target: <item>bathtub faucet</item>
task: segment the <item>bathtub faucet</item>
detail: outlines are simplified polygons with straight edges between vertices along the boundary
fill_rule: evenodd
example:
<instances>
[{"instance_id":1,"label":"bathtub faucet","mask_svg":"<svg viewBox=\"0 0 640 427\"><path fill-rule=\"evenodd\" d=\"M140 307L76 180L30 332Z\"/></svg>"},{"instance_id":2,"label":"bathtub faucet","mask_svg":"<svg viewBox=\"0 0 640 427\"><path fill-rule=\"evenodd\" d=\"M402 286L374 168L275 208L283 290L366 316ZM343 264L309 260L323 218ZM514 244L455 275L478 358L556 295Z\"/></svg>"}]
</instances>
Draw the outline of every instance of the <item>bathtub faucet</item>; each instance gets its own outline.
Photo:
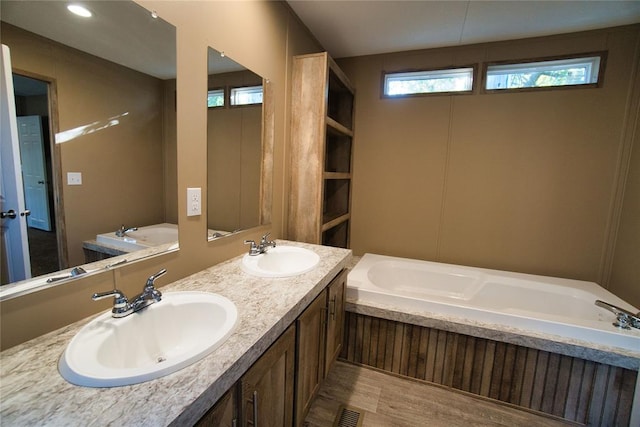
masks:
<instances>
[{"instance_id":1,"label":"bathtub faucet","mask_svg":"<svg viewBox=\"0 0 640 427\"><path fill-rule=\"evenodd\" d=\"M120 237L124 237L125 236L127 232L136 231L139 229L136 227L130 227L128 228L123 224L120 229L115 232L116 236Z\"/></svg>"},{"instance_id":2,"label":"bathtub faucet","mask_svg":"<svg viewBox=\"0 0 640 427\"><path fill-rule=\"evenodd\" d=\"M640 329L640 313L634 314L626 310L606 302L600 300L596 300L594 305L604 308L609 311L610 311L616 315L616 322L613 322L613 325L622 329L629 329L632 327Z\"/></svg>"}]
</instances>

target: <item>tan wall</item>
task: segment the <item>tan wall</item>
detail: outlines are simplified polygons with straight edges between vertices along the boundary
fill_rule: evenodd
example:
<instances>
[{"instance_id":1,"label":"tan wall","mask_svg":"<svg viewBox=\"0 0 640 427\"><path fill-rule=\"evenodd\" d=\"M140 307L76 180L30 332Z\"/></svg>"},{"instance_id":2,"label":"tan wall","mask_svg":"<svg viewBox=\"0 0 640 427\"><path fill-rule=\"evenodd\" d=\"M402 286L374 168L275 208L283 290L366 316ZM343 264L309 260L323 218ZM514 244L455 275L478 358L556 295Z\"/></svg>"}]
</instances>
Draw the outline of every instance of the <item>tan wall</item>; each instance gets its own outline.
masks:
<instances>
[{"instance_id":1,"label":"tan wall","mask_svg":"<svg viewBox=\"0 0 640 427\"><path fill-rule=\"evenodd\" d=\"M357 89L355 122L352 247L356 255L368 252L603 282L607 274L609 228L615 212L612 201L618 184L618 162L625 139L625 126L633 68L638 59L639 26L580 34L345 59L338 61ZM399 99L380 99L381 73L387 71L466 65L485 61L521 59L608 50L604 87L597 89L555 90L539 92L434 96ZM637 238L632 245L638 260ZM637 294L631 302L640 305Z\"/></svg>"},{"instance_id":2,"label":"tan wall","mask_svg":"<svg viewBox=\"0 0 640 427\"><path fill-rule=\"evenodd\" d=\"M115 230L122 224L138 226L160 223L166 220L165 210L177 212L176 199L171 200L173 206L165 207L164 181L176 182L175 169L165 174L163 136L171 136L171 132L163 132L163 115L164 111L163 84L160 80L70 48L3 23L2 28L2 42L10 47L14 71L31 73L55 81L57 90L58 131L62 132L88 125L93 132L59 144L60 151L64 207L69 266L85 263L82 245L83 240L95 239L96 234ZM66 172L82 172L82 186L66 186ZM107 126L113 117L119 123L114 126ZM175 145L175 135L170 141Z\"/></svg>"},{"instance_id":3,"label":"tan wall","mask_svg":"<svg viewBox=\"0 0 640 427\"><path fill-rule=\"evenodd\" d=\"M640 67L636 69L635 94L630 98L635 115L630 118L628 129L633 130L634 139L631 148L629 168L624 187L623 201L619 227L616 236L615 256L614 256L609 286L609 290L627 301L631 302L635 307L640 308Z\"/></svg>"},{"instance_id":4,"label":"tan wall","mask_svg":"<svg viewBox=\"0 0 640 427\"><path fill-rule=\"evenodd\" d=\"M243 240L256 238L270 230L273 238L282 238L286 197L285 179L287 123L289 113L287 109L291 56L319 51L319 46L284 2L168 2L159 0L137 2L150 10L156 10L162 18L177 27L177 149L177 192L180 245L179 251L143 260L100 274L97 279L86 278L71 282L82 286L98 284L97 288L110 284L129 295L140 291L146 277L164 266L169 272L158 282L166 284L244 252ZM230 58L270 80L274 94L275 117L274 176L272 224L254 228L230 237L207 243L207 217L205 211L200 217L186 217L186 187L203 187L203 205L206 206L207 148L207 113L202 103L207 89L207 50L209 46L226 53ZM92 303L88 298L94 288L78 293L68 293L63 286L47 292L47 299L40 300L38 294L0 303L0 326L1 348L7 348L87 316L105 309L102 304ZM243 17L243 25L238 25L238 17ZM38 316L39 312L47 312L46 316ZM81 304L87 311L77 309Z\"/></svg>"}]
</instances>

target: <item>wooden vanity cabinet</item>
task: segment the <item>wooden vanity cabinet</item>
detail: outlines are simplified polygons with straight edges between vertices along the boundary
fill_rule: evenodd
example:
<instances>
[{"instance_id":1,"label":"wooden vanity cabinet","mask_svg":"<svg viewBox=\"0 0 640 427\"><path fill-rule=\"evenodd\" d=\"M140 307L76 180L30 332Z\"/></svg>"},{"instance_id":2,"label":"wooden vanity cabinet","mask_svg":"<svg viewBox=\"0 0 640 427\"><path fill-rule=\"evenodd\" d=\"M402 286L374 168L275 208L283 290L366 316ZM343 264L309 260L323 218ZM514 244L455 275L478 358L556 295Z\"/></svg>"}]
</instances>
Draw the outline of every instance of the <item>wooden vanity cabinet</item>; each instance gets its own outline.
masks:
<instances>
[{"instance_id":1,"label":"wooden vanity cabinet","mask_svg":"<svg viewBox=\"0 0 640 427\"><path fill-rule=\"evenodd\" d=\"M239 394L240 398L239 406L240 426L261 426L276 427L292 425L293 417L295 350L295 325L291 325L281 336L244 375L239 383L240 390Z\"/></svg>"},{"instance_id":2,"label":"wooden vanity cabinet","mask_svg":"<svg viewBox=\"0 0 640 427\"><path fill-rule=\"evenodd\" d=\"M237 427L236 400L235 395L238 389L234 386L224 395L218 401L195 425L197 427Z\"/></svg>"},{"instance_id":3,"label":"wooden vanity cabinet","mask_svg":"<svg viewBox=\"0 0 640 427\"><path fill-rule=\"evenodd\" d=\"M296 367L296 391L295 426L301 426L320 387L341 349L342 341L344 314L344 297L346 282L347 270L343 270L329 285L309 306L299 317L296 322L297 344Z\"/></svg>"},{"instance_id":4,"label":"wooden vanity cabinet","mask_svg":"<svg viewBox=\"0 0 640 427\"><path fill-rule=\"evenodd\" d=\"M297 320L297 331L296 382L296 406L295 411L296 419L295 426L301 425L321 384L324 377L324 354L326 338L326 328L327 310L326 291L323 291Z\"/></svg>"},{"instance_id":5,"label":"wooden vanity cabinet","mask_svg":"<svg viewBox=\"0 0 640 427\"><path fill-rule=\"evenodd\" d=\"M319 388L340 351L342 343L346 281L348 270L342 270L296 320L278 339L251 367L242 377L198 422L197 426L218 426L229 427L252 426L285 427L302 425L314 398Z\"/></svg>"},{"instance_id":6,"label":"wooden vanity cabinet","mask_svg":"<svg viewBox=\"0 0 640 427\"><path fill-rule=\"evenodd\" d=\"M324 379L328 374L330 369L340 353L342 348L344 328L346 283L348 270L345 269L333 280L326 290L327 296L327 326L325 356L324 371Z\"/></svg>"},{"instance_id":7,"label":"wooden vanity cabinet","mask_svg":"<svg viewBox=\"0 0 640 427\"><path fill-rule=\"evenodd\" d=\"M291 325L266 352L262 355L233 387L196 423L196 427L229 427L252 426L287 427L292 425L293 418L295 351L295 325Z\"/></svg>"}]
</instances>

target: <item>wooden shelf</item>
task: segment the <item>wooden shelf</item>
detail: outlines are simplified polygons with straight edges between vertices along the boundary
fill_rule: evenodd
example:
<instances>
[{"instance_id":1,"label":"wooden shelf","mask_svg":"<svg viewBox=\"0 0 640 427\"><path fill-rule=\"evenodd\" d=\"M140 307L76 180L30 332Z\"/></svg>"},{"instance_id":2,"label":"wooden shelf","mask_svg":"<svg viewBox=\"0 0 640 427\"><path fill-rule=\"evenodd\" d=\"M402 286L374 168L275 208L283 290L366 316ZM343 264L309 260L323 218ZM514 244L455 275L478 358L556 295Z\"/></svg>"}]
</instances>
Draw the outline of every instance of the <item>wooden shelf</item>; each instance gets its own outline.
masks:
<instances>
[{"instance_id":1,"label":"wooden shelf","mask_svg":"<svg viewBox=\"0 0 640 427\"><path fill-rule=\"evenodd\" d=\"M350 219L350 213L346 213L348 214L344 214L337 216L328 214L324 216L324 217L327 222L323 223L322 228L323 232L328 230ZM331 218L333 219L328 219Z\"/></svg>"},{"instance_id":2,"label":"wooden shelf","mask_svg":"<svg viewBox=\"0 0 640 427\"><path fill-rule=\"evenodd\" d=\"M354 135L352 130L346 127L330 117L326 117L326 125L336 131L344 135L351 137Z\"/></svg>"},{"instance_id":3,"label":"wooden shelf","mask_svg":"<svg viewBox=\"0 0 640 427\"><path fill-rule=\"evenodd\" d=\"M351 179L351 173L331 172L324 172L323 177L323 178L328 180L347 179Z\"/></svg>"},{"instance_id":4,"label":"wooden shelf","mask_svg":"<svg viewBox=\"0 0 640 427\"><path fill-rule=\"evenodd\" d=\"M353 138L353 116L354 90L346 76L326 53L295 56L294 61L292 79L291 150L291 190L289 206L288 239L311 243L342 247L349 247Z\"/></svg>"}]
</instances>

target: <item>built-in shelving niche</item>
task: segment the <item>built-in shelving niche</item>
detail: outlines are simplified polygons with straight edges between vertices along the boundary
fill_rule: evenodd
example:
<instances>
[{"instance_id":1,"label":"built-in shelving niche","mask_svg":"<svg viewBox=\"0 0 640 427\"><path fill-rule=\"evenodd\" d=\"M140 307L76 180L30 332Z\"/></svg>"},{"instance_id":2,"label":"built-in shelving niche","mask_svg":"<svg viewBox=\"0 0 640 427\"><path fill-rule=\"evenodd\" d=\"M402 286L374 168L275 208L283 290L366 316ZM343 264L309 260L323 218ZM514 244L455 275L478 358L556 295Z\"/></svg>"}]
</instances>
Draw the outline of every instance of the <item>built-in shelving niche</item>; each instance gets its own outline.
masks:
<instances>
[{"instance_id":1,"label":"built-in shelving niche","mask_svg":"<svg viewBox=\"0 0 640 427\"><path fill-rule=\"evenodd\" d=\"M326 53L297 56L294 61L292 100L292 165L291 200L289 214L289 238L306 242L339 247L349 247L353 141L354 136L353 125L354 90L345 75Z\"/></svg>"}]
</instances>

